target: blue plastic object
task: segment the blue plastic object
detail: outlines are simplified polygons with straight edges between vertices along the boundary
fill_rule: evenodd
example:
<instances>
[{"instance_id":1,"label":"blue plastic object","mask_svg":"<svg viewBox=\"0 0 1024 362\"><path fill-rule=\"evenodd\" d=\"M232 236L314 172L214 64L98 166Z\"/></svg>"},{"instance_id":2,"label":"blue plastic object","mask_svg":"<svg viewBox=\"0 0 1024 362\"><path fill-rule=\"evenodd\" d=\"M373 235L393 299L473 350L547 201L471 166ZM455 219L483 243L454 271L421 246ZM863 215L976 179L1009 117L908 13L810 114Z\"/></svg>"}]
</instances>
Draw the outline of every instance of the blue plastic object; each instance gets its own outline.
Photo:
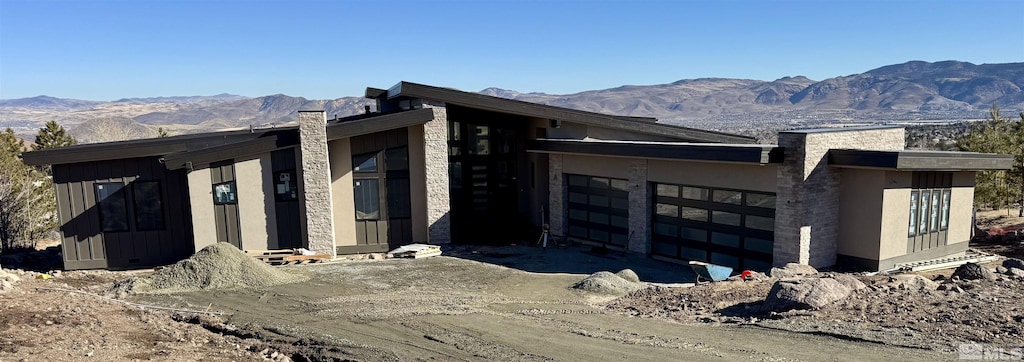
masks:
<instances>
[{"instance_id":1,"label":"blue plastic object","mask_svg":"<svg viewBox=\"0 0 1024 362\"><path fill-rule=\"evenodd\" d=\"M719 265L696 261L690 261L689 264L691 268L697 276L697 283L702 279L713 281L721 281L726 279L731 275L733 268L726 266Z\"/></svg>"}]
</instances>

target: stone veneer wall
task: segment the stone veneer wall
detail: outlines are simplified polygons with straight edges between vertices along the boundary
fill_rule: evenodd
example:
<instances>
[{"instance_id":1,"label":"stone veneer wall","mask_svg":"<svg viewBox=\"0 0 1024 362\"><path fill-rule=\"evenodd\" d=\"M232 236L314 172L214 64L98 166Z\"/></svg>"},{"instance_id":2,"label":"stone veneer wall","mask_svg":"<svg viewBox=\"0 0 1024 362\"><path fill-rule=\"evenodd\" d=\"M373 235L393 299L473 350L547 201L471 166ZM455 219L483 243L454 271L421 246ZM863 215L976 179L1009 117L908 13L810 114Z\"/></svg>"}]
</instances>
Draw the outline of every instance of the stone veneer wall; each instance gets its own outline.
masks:
<instances>
[{"instance_id":1,"label":"stone veneer wall","mask_svg":"<svg viewBox=\"0 0 1024 362\"><path fill-rule=\"evenodd\" d=\"M431 108L433 112L433 119L424 125L424 141L425 171L427 206L427 219L429 242L433 244L450 243L451 239L450 213L451 209L450 196L450 182L448 152L448 122L446 108L442 105L432 105L424 104L423 108Z\"/></svg>"},{"instance_id":2,"label":"stone veneer wall","mask_svg":"<svg viewBox=\"0 0 1024 362\"><path fill-rule=\"evenodd\" d=\"M839 236L839 193L840 171L828 166L827 153L831 149L903 150L905 143L904 128L855 128L833 130L780 132L778 145L784 148L784 163L778 168L777 203L775 220L774 264L779 266L792 262L811 265L820 268L832 266L835 262Z\"/></svg>"},{"instance_id":3,"label":"stone veneer wall","mask_svg":"<svg viewBox=\"0 0 1024 362\"><path fill-rule=\"evenodd\" d=\"M650 246L650 232L649 228L651 217L650 212L651 208L647 173L648 169L648 162L644 159L630 160L628 185L629 215L628 221L629 231L627 249L632 252L648 254Z\"/></svg>"},{"instance_id":4,"label":"stone veneer wall","mask_svg":"<svg viewBox=\"0 0 1024 362\"><path fill-rule=\"evenodd\" d=\"M307 248L314 252L336 256L334 233L330 165L326 129L326 115L324 111L299 111L300 147L299 151L302 173L300 179L302 183L302 208L305 214L305 225Z\"/></svg>"},{"instance_id":5,"label":"stone veneer wall","mask_svg":"<svg viewBox=\"0 0 1024 362\"><path fill-rule=\"evenodd\" d=\"M547 154L548 158L549 172L549 218L548 222L550 225L549 235L553 240L561 240L565 238L566 219L564 215L564 209L565 205L564 196L563 173L563 156L560 154Z\"/></svg>"}]
</instances>

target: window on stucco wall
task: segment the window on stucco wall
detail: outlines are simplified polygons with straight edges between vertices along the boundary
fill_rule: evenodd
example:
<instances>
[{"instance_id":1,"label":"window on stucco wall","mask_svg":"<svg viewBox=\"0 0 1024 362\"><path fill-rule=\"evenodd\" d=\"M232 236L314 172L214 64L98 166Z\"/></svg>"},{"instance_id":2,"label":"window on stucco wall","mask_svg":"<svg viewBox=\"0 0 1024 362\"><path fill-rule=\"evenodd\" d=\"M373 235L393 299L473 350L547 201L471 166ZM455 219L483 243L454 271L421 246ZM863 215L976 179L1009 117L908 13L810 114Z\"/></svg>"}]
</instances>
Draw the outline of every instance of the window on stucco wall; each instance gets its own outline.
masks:
<instances>
[{"instance_id":1,"label":"window on stucco wall","mask_svg":"<svg viewBox=\"0 0 1024 362\"><path fill-rule=\"evenodd\" d=\"M946 231L948 230L951 205L952 172L914 172L910 197L908 233L908 252L920 251L939 246L946 245Z\"/></svg>"}]
</instances>

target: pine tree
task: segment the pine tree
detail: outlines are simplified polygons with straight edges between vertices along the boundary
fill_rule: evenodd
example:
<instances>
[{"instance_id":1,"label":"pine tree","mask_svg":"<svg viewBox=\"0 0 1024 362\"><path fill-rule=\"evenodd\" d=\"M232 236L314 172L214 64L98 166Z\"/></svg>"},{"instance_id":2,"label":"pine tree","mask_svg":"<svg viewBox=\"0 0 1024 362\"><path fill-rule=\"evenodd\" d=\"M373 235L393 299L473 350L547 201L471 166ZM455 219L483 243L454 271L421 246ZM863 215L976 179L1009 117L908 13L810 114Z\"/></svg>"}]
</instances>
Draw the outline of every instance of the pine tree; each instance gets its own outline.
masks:
<instances>
[{"instance_id":1,"label":"pine tree","mask_svg":"<svg viewBox=\"0 0 1024 362\"><path fill-rule=\"evenodd\" d=\"M56 208L52 179L42 172L32 167L26 166L17 156L25 150L22 142L10 128L0 134L0 250L8 250L14 248L31 248L39 238L56 226Z\"/></svg>"},{"instance_id":2,"label":"pine tree","mask_svg":"<svg viewBox=\"0 0 1024 362\"><path fill-rule=\"evenodd\" d=\"M169 135L165 129L161 127L158 127L157 132L157 137L161 138L168 137L169 137Z\"/></svg>"},{"instance_id":3,"label":"pine tree","mask_svg":"<svg viewBox=\"0 0 1024 362\"><path fill-rule=\"evenodd\" d=\"M986 204L996 208L1002 208L1010 202L1020 201L1024 205L1024 112L1020 121L1011 121L1002 116L998 107L994 104L989 112L989 119L972 125L969 133L957 139L958 150L965 151L1015 155L1014 166L1009 171L983 171L977 173L975 189L975 199L977 204ZM1024 217L1024 206L1019 214Z\"/></svg>"},{"instance_id":4,"label":"pine tree","mask_svg":"<svg viewBox=\"0 0 1024 362\"><path fill-rule=\"evenodd\" d=\"M77 141L67 133L65 129L54 121L49 121L39 130L35 139L35 145L33 146L33 150L38 150L61 147L69 146L77 144Z\"/></svg>"}]
</instances>

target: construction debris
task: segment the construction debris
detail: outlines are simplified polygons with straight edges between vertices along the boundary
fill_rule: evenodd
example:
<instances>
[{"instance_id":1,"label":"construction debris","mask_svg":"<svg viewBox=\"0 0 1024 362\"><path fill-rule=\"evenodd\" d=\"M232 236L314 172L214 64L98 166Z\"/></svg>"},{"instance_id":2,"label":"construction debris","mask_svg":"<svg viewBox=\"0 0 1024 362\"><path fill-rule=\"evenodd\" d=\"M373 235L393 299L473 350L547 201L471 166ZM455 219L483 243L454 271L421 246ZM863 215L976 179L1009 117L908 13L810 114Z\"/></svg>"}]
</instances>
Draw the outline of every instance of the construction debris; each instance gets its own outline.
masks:
<instances>
[{"instance_id":1,"label":"construction debris","mask_svg":"<svg viewBox=\"0 0 1024 362\"><path fill-rule=\"evenodd\" d=\"M572 288L596 293L620 295L631 293L644 288L644 284L640 283L634 272L629 269L625 269L617 273L613 273L606 271L601 271L594 273L572 286Z\"/></svg>"},{"instance_id":2,"label":"construction debris","mask_svg":"<svg viewBox=\"0 0 1024 362\"><path fill-rule=\"evenodd\" d=\"M265 250L245 250L245 254L249 255L270 265L277 265L300 264L321 262L332 259L329 254L318 254L303 248L297 249Z\"/></svg>"},{"instance_id":3,"label":"construction debris","mask_svg":"<svg viewBox=\"0 0 1024 362\"><path fill-rule=\"evenodd\" d=\"M220 242L206 247L189 258L159 270L148 276L127 279L114 285L112 291L116 293L167 293L214 289L249 288L258 288L307 280L305 276L293 274L271 266L247 255L229 243Z\"/></svg>"},{"instance_id":4,"label":"construction debris","mask_svg":"<svg viewBox=\"0 0 1024 362\"><path fill-rule=\"evenodd\" d=\"M425 244L409 244L397 248L387 253L388 257L403 258L411 258L415 259L442 255L440 246Z\"/></svg>"}]
</instances>

